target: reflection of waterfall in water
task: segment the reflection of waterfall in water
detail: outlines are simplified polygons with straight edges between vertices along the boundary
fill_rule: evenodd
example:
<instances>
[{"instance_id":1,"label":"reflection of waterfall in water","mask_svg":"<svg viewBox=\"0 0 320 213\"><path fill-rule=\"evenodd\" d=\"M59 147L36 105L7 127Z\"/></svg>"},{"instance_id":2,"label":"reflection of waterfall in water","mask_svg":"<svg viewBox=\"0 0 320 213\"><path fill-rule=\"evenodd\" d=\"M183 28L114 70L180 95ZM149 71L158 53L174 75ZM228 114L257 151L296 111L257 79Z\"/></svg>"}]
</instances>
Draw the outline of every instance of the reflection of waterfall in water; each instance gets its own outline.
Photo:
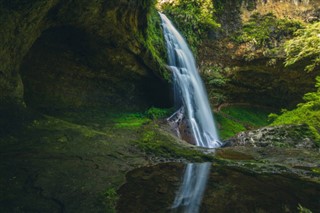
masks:
<instances>
[{"instance_id":1,"label":"reflection of waterfall in water","mask_svg":"<svg viewBox=\"0 0 320 213\"><path fill-rule=\"evenodd\" d=\"M198 163L200 164L193 163L189 163L186 167L182 183L176 196L173 204L172 209L177 212L191 213L195 213L199 211L201 204L202 198L205 190L208 177L210 169L211 163Z\"/></svg>"},{"instance_id":2,"label":"reflection of waterfall in water","mask_svg":"<svg viewBox=\"0 0 320 213\"><path fill-rule=\"evenodd\" d=\"M179 33L165 15L160 13L162 21L163 30L167 45L168 57L168 64L173 72L176 104L180 105L181 108L167 120L179 124L184 118L186 121L188 126L191 127L191 132L197 146L212 148L220 147L221 145L214 122L213 117L205 90L197 69L194 58L187 44ZM176 197L172 206L173 211L189 213L195 213L199 212L203 195L205 190L211 163L203 163L199 164L189 163L186 167L182 183L176 195ZM177 128L178 135L180 135L179 128Z\"/></svg>"}]
</instances>

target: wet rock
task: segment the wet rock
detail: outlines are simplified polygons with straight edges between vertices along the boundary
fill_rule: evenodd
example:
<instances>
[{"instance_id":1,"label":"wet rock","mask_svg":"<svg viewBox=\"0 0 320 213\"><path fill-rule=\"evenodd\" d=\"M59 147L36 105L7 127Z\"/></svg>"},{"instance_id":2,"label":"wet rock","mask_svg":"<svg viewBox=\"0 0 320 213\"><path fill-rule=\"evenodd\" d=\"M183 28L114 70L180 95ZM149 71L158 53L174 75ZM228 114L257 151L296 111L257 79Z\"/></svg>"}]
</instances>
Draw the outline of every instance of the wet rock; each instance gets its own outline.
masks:
<instances>
[{"instance_id":1,"label":"wet rock","mask_svg":"<svg viewBox=\"0 0 320 213\"><path fill-rule=\"evenodd\" d=\"M269 212L286 212L285 209L289 212L296 212L299 203L303 206L313 211L319 209L319 191L320 187L317 183L305 180L292 173L288 173L284 168L268 167L263 174L255 172L247 166L241 166L215 165L210 168L207 185L201 204L200 212ZM186 212L179 209L171 209L173 204L183 177L186 165L173 163L159 164L152 167L144 168L140 168L129 172L127 176L127 183L122 186L118 191L120 198L117 207L117 212L135 212L139 213L144 212ZM152 174L152 179L144 180L141 177L145 171ZM166 193L159 193L159 186L167 189ZM176 178L176 182L167 181L169 176L171 179ZM186 199L184 204L187 206L190 200ZM136 177L132 178L133 174Z\"/></svg>"},{"instance_id":2,"label":"wet rock","mask_svg":"<svg viewBox=\"0 0 320 213\"><path fill-rule=\"evenodd\" d=\"M226 141L226 146L238 146L261 147L270 147L303 148L312 149L317 147L315 143L315 139L311 131L307 125L283 125L281 126L271 126L262 128L255 130L247 131L238 133L236 136Z\"/></svg>"}]
</instances>

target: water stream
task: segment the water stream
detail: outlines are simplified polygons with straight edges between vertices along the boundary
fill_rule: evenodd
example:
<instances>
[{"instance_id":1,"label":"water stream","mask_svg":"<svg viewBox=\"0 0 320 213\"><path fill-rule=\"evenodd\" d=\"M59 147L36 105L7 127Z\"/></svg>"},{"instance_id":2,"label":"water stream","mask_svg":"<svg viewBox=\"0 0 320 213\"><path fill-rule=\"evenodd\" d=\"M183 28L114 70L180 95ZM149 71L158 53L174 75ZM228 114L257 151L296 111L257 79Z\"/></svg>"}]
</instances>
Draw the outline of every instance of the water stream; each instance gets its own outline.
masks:
<instances>
[{"instance_id":1,"label":"water stream","mask_svg":"<svg viewBox=\"0 0 320 213\"><path fill-rule=\"evenodd\" d=\"M176 114L182 114L186 117L187 123L191 130L196 144L198 146L212 148L220 147L221 143L219 140L218 134L210 107L205 89L201 79L199 75L193 55L187 44L181 35L166 16L160 13L162 21L163 30L167 46L168 58L168 63L173 73L173 79L175 99L176 104L179 109L174 115L169 118L170 119L174 117L182 117Z\"/></svg>"},{"instance_id":2,"label":"water stream","mask_svg":"<svg viewBox=\"0 0 320 213\"><path fill-rule=\"evenodd\" d=\"M168 58L168 63L173 73L173 79L175 99L176 104L179 109L168 120L179 125L184 119L191 131L191 135L196 145L209 148L216 148L221 146L208 99L204 86L198 72L193 54L185 41L181 35L166 16L160 13L162 21L163 30L167 46ZM205 191L206 186L210 169L210 163L204 163L200 164L188 163L184 171L183 179L172 206L172 210L175 212L196 213L200 210L202 198ZM177 127L177 135L180 136L182 134Z\"/></svg>"}]
</instances>

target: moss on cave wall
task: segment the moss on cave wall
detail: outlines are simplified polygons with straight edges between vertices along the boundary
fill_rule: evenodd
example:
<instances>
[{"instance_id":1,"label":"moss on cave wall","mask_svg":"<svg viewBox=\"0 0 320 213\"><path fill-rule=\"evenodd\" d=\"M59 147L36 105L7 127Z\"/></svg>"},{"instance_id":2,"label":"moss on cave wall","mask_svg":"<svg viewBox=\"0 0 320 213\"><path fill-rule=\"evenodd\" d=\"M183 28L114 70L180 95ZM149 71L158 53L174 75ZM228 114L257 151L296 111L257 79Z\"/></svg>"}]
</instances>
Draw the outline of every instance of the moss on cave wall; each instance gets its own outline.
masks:
<instances>
[{"instance_id":1,"label":"moss on cave wall","mask_svg":"<svg viewBox=\"0 0 320 213\"><path fill-rule=\"evenodd\" d=\"M47 24L46 23L46 16L49 10L57 4L58 0L47 0L49 1L40 0L32 1L32 3L17 0L13 1L6 0L0 2L0 26L1 30L0 37L1 42L0 45L0 76L1 74L0 83L0 99L1 105L14 102L22 102L23 91L23 87L20 76L18 72L21 61L30 48Z\"/></svg>"},{"instance_id":2,"label":"moss on cave wall","mask_svg":"<svg viewBox=\"0 0 320 213\"><path fill-rule=\"evenodd\" d=\"M0 55L1 59L0 72L1 105L5 103L23 103L26 98L28 106L41 107L71 107L104 105L131 106L132 102L141 107L156 105L162 101L168 105L169 86L164 77L168 78L168 72L165 67L162 57L164 50L164 44L159 41L162 36L159 21L150 21L157 20L158 15L154 12L154 2L145 0L137 1L130 0L120 1L88 1L82 0L78 1L70 0L65 1L53 0L49 1L43 0L28 2L16 0L17 1L1 1L0 6L0 23L3 30L0 34L1 42L0 47ZM150 37L157 37L158 42L150 42ZM153 28L152 35L148 33ZM23 79L19 76L22 71Z\"/></svg>"}]
</instances>

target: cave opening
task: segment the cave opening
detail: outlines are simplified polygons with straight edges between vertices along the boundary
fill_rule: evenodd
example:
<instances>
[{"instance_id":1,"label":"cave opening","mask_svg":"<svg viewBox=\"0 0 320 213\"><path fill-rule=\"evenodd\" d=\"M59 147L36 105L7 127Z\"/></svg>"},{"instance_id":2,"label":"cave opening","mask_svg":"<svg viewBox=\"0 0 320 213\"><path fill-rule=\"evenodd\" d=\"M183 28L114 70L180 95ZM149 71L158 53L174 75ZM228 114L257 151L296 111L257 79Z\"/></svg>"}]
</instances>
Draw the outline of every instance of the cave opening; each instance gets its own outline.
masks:
<instances>
[{"instance_id":1,"label":"cave opening","mask_svg":"<svg viewBox=\"0 0 320 213\"><path fill-rule=\"evenodd\" d=\"M157 107L172 107L171 89L169 84L155 75L143 62L139 56L132 53L124 47L119 47L114 41L99 37L83 30L69 26L62 26L49 29L43 32L26 55L21 65L21 74L24 86L24 99L27 106L34 108L70 108L93 107L105 107L109 109L120 110L144 110L152 106Z\"/></svg>"}]
</instances>

